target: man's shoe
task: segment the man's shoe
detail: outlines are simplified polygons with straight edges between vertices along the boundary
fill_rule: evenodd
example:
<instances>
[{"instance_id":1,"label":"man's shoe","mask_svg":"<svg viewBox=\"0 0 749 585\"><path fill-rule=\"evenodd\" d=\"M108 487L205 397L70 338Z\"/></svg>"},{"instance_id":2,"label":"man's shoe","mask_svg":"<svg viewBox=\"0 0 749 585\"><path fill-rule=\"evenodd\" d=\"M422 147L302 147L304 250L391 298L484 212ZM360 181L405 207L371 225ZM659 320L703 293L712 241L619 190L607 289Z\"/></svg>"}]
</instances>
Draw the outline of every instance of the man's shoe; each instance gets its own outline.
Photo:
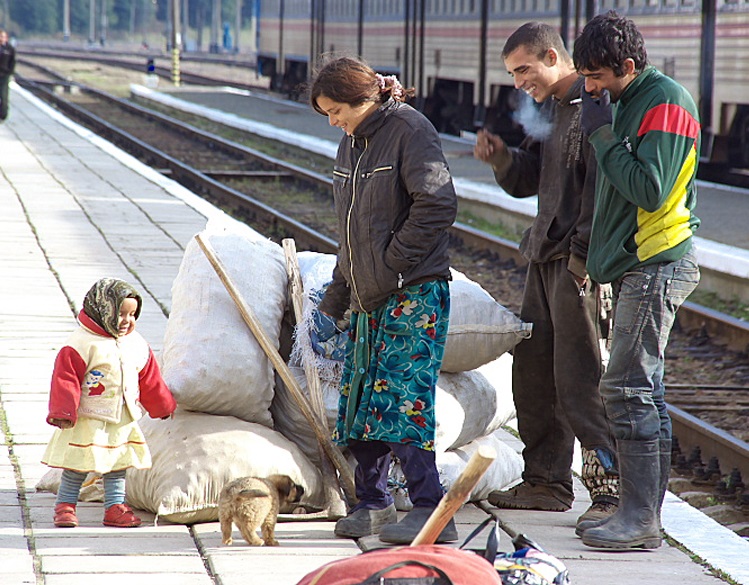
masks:
<instances>
[{"instance_id":1,"label":"man's shoe","mask_svg":"<svg viewBox=\"0 0 749 585\"><path fill-rule=\"evenodd\" d=\"M392 504L381 510L373 509L360 508L347 516L338 520L335 525L334 532L336 536L346 538L360 538L379 533L382 527L386 525L397 521L396 507Z\"/></svg>"},{"instance_id":2,"label":"man's shoe","mask_svg":"<svg viewBox=\"0 0 749 585\"><path fill-rule=\"evenodd\" d=\"M598 502L593 502L589 508L577 519L575 532L577 536L581 536L586 529L603 524L605 520L614 514L618 508L618 504L607 501L602 501Z\"/></svg>"},{"instance_id":3,"label":"man's shoe","mask_svg":"<svg viewBox=\"0 0 749 585\"><path fill-rule=\"evenodd\" d=\"M524 482L506 491L492 491L487 498L490 504L498 508L555 511L566 511L571 508L574 497L563 488L552 485L534 484Z\"/></svg>"},{"instance_id":4,"label":"man's shoe","mask_svg":"<svg viewBox=\"0 0 749 585\"><path fill-rule=\"evenodd\" d=\"M76 504L64 503L58 503L54 509L54 525L57 527L78 527L78 520L76 514Z\"/></svg>"},{"instance_id":5,"label":"man's shoe","mask_svg":"<svg viewBox=\"0 0 749 585\"><path fill-rule=\"evenodd\" d=\"M137 527L141 525L141 519L135 515L130 507L125 504L115 504L106 509L103 521L104 526L108 526L126 528Z\"/></svg>"},{"instance_id":6,"label":"man's shoe","mask_svg":"<svg viewBox=\"0 0 749 585\"><path fill-rule=\"evenodd\" d=\"M380 540L387 543L400 544L410 544L419 533L434 510L434 508L422 507L414 507L400 522L388 525L383 527L379 535ZM436 540L437 543L453 542L458 540L458 531L452 518L442 531Z\"/></svg>"}]
</instances>

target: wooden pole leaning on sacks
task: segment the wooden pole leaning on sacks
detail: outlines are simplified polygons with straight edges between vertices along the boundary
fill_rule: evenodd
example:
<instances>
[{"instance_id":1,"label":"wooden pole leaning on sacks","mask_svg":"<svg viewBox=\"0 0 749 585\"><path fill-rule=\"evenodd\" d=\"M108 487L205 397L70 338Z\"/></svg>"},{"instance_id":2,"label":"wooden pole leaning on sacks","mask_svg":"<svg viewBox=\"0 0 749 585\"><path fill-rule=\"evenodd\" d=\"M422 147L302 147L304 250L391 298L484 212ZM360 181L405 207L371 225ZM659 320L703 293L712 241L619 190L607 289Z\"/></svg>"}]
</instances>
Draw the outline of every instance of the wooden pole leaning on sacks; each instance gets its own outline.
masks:
<instances>
[{"instance_id":1,"label":"wooden pole leaning on sacks","mask_svg":"<svg viewBox=\"0 0 749 585\"><path fill-rule=\"evenodd\" d=\"M249 305L244 300L234 284L208 241L203 238L200 233L194 237L235 303L243 319L248 326L276 370L290 391L300 410L309 423L318 441L328 456L340 475L342 486L347 498L352 502L356 501L353 474L350 467L337 446L333 444L328 434L322 427L312 410L307 399L290 369L281 356Z\"/></svg>"},{"instance_id":2,"label":"wooden pole leaning on sacks","mask_svg":"<svg viewBox=\"0 0 749 585\"><path fill-rule=\"evenodd\" d=\"M298 262L295 241L289 238L281 240L284 251L291 298L297 325L303 321L303 309L304 289ZM321 445L318 445L321 457L322 475L325 494L325 505L328 519L337 519L345 516L347 511L345 503L341 497L338 479L331 461L327 457ZM312 409L322 427L326 428L326 417L319 375L315 363L309 360L304 360L304 368L307 384L307 388Z\"/></svg>"},{"instance_id":3,"label":"wooden pole leaning on sacks","mask_svg":"<svg viewBox=\"0 0 749 585\"><path fill-rule=\"evenodd\" d=\"M482 444L469 460L465 468L441 500L413 541L411 546L415 546L434 543L449 521L468 498L476 485L497 456L496 451L490 446Z\"/></svg>"}]
</instances>

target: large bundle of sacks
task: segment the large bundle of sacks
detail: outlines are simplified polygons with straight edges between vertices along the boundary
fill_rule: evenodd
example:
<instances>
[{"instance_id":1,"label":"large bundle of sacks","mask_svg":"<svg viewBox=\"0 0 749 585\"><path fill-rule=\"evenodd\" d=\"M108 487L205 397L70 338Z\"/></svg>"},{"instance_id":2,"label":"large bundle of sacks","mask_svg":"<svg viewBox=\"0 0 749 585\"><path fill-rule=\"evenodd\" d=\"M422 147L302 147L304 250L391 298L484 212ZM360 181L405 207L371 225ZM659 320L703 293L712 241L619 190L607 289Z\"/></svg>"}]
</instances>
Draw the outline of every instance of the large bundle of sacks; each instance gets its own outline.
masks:
<instances>
[{"instance_id":1,"label":"large bundle of sacks","mask_svg":"<svg viewBox=\"0 0 749 585\"><path fill-rule=\"evenodd\" d=\"M162 372L180 407L172 420L161 421L144 417L141 423L154 459L151 470L127 470L127 500L135 507L151 511L161 519L181 523L216 521L218 497L224 484L240 476L288 475L305 489L302 505L309 509L323 509L325 497L318 444L312 429L283 383L195 239L188 246L172 289L172 305L161 356ZM518 480L523 464L518 455L493 434L515 415L510 391L509 350L530 332L530 325L521 322L475 283L455 271L451 284L452 310L444 363L437 390L437 460L445 488L449 488L480 443L490 443L498 452L497 459L471 495L477 500ZM250 306L268 336L280 346L293 347L289 364L303 390L306 386L303 364L313 359L320 375L328 428L332 429L336 417L341 364L321 358L312 352L309 340L309 318L321 290L331 278L335 256L302 252L298 257L306 294L303 319L294 335L292 328L281 326L289 321L288 282L283 249L243 224L228 220L220 224L210 223L200 236L211 245L246 304ZM393 468L394 491L398 469Z\"/></svg>"}]
</instances>

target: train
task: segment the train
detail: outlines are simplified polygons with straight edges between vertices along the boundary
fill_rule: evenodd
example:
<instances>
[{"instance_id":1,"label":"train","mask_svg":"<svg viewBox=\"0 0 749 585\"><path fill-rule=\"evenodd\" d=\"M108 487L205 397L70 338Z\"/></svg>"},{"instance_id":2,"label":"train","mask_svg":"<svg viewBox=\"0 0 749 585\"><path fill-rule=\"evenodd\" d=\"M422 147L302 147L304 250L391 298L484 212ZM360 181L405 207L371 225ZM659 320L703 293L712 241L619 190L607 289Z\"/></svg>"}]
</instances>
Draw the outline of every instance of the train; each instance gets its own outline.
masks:
<instances>
[{"instance_id":1,"label":"train","mask_svg":"<svg viewBox=\"0 0 749 585\"><path fill-rule=\"evenodd\" d=\"M397 74L404 85L416 88L415 106L427 115L439 131L457 135L484 127L502 135L512 144L522 139L523 131L513 115L521 99L500 57L505 40L519 25L535 19L557 27L567 46L574 51L574 40L590 17L612 9L633 19L643 33L650 62L685 86L692 94L700 110L703 133L702 159L726 168L749 169L749 0L264 0L257 5L257 72L270 78L271 88L297 98L303 94L304 86L322 53L358 54L381 74Z\"/></svg>"}]
</instances>

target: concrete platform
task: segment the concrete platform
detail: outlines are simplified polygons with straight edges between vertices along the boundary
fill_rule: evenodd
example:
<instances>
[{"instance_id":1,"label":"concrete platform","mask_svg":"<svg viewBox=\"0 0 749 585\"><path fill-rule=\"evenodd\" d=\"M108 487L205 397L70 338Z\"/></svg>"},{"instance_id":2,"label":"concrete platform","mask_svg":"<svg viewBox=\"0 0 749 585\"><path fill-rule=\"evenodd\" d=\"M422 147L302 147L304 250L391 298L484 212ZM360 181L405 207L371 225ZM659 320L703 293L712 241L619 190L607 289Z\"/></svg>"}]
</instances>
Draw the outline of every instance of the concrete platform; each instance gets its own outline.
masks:
<instances>
[{"instance_id":1,"label":"concrete platform","mask_svg":"<svg viewBox=\"0 0 749 585\"><path fill-rule=\"evenodd\" d=\"M37 584L64 585L96 583L154 585L294 585L306 573L330 561L358 554L355 542L334 537L332 522L278 524L279 548L251 548L238 541L234 547L221 546L218 522L187 526L153 522L152 514L143 513L143 527L125 530L101 526L102 504L80 503L81 527L61 530L51 524L54 495L33 490L47 468L39 462L52 428L45 424L47 391L55 354L73 327L85 291L97 278L107 275L129 279L146 293L139 329L157 352L160 348L170 305L170 287L189 239L222 212L36 101L25 92L13 88L10 120L0 127L0 401L0 422L6 445L0 452L0 581L4 585ZM649 583L709 585L722 582L693 561L689 552L667 545L655 551L628 553L601 552L585 547L574 535L574 522L590 501L578 482L573 510L563 513L502 511L502 518L516 530L527 534L568 565L574 585ZM666 530L696 554L741 584L749 584L749 544L671 495L663 508ZM469 504L459 511L457 518L460 536L465 537L486 515ZM508 537L500 544L503 551L512 549Z\"/></svg>"}]
</instances>

